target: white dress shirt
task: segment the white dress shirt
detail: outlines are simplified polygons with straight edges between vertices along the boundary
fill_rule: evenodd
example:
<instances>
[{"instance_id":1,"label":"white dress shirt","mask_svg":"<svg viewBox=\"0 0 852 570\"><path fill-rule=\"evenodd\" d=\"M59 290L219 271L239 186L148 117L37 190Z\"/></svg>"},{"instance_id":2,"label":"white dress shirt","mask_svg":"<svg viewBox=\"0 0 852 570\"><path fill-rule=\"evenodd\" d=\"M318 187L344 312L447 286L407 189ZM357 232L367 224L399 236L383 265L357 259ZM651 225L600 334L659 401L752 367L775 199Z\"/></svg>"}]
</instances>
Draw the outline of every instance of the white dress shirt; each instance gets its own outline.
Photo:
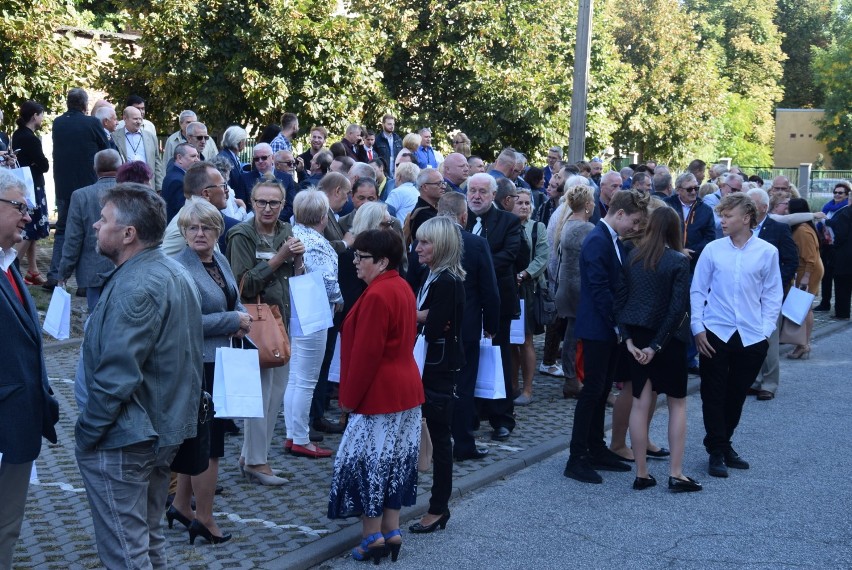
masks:
<instances>
[{"instance_id":1,"label":"white dress shirt","mask_svg":"<svg viewBox=\"0 0 852 570\"><path fill-rule=\"evenodd\" d=\"M777 248L753 234L741 249L728 237L712 241L704 249L697 262L690 290L691 310L691 327L693 335L708 330L727 343L735 332L739 332L743 346L749 346L768 338L775 329L782 303L783 293Z\"/></svg>"}]
</instances>

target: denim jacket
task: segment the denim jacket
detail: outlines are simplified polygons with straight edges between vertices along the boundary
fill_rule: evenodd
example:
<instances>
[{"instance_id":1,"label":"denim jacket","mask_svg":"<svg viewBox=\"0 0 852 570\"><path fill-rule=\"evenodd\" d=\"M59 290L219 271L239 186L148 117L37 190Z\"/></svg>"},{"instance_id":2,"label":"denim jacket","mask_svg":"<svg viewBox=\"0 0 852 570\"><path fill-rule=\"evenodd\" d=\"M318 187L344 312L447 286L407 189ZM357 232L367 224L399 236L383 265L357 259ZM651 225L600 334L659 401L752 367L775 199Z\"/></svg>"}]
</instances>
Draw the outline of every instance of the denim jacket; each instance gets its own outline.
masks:
<instances>
[{"instance_id":1,"label":"denim jacket","mask_svg":"<svg viewBox=\"0 0 852 570\"><path fill-rule=\"evenodd\" d=\"M184 267L164 255L157 246L142 251L106 275L102 295L87 324L83 347L83 363L88 399L79 416L76 427L76 443L80 450L114 449L145 441L154 441L156 448L179 445L185 439L195 436L203 369L202 347L203 339L200 298L194 283Z\"/></svg>"}]
</instances>

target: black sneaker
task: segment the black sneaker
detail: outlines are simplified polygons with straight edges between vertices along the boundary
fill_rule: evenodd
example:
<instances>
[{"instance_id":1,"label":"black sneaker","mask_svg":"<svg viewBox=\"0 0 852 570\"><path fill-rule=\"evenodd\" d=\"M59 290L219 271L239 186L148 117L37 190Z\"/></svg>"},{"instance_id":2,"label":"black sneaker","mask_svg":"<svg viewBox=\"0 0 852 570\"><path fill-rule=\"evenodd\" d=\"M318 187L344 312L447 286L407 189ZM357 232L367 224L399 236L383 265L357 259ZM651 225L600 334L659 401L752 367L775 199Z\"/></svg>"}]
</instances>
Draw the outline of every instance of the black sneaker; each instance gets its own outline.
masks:
<instances>
[{"instance_id":1,"label":"black sneaker","mask_svg":"<svg viewBox=\"0 0 852 570\"><path fill-rule=\"evenodd\" d=\"M728 471L723 453L719 452L711 453L709 459L708 472L712 477L728 478Z\"/></svg>"},{"instance_id":2,"label":"black sneaker","mask_svg":"<svg viewBox=\"0 0 852 570\"><path fill-rule=\"evenodd\" d=\"M732 449L728 449L724 454L724 460L727 467L737 469L749 469L750 466L749 463L740 457L737 452Z\"/></svg>"},{"instance_id":3,"label":"black sneaker","mask_svg":"<svg viewBox=\"0 0 852 570\"><path fill-rule=\"evenodd\" d=\"M588 461L584 458L569 458L563 473L565 477L571 478L584 483L601 484L603 481L602 477L593 469Z\"/></svg>"}]
</instances>

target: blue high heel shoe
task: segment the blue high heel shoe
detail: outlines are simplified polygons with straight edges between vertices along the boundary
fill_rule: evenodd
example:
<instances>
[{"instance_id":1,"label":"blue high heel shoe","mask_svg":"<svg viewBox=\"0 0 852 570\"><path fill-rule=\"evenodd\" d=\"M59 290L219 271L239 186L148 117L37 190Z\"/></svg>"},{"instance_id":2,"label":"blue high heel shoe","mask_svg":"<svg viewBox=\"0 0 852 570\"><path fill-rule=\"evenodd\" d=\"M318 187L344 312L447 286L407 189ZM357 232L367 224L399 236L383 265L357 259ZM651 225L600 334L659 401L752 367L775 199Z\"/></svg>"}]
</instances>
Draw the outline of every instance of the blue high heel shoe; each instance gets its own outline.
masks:
<instances>
[{"instance_id":1,"label":"blue high heel shoe","mask_svg":"<svg viewBox=\"0 0 852 570\"><path fill-rule=\"evenodd\" d=\"M385 546L382 533L378 532L365 537L362 541L359 546L352 550L352 556L355 561L366 561L373 560L374 564L378 566L385 551ZM383 544L375 545L380 539Z\"/></svg>"},{"instance_id":2,"label":"blue high heel shoe","mask_svg":"<svg viewBox=\"0 0 852 570\"><path fill-rule=\"evenodd\" d=\"M400 529L396 529L384 535L385 543L385 548L384 555L386 558L389 554L393 562L397 562L402 543L402 534ZM398 542L390 542L390 540L398 536L401 540Z\"/></svg>"}]
</instances>

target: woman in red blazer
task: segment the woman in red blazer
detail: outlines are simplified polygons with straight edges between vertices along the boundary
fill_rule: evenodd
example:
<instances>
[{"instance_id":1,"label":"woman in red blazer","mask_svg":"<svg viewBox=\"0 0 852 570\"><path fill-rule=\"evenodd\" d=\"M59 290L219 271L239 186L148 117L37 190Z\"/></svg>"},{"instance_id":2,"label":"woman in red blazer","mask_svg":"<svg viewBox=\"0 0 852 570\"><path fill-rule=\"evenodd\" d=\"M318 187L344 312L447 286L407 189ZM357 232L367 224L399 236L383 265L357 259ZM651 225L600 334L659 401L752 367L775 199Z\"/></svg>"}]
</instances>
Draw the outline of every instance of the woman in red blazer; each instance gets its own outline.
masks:
<instances>
[{"instance_id":1,"label":"woman in red blazer","mask_svg":"<svg viewBox=\"0 0 852 570\"><path fill-rule=\"evenodd\" d=\"M378 560L388 551L396 561L402 540L399 528L400 508L416 502L417 470L421 428L421 405L424 401L424 392L413 354L417 324L415 300L411 288L395 271L403 256L402 242L392 230L369 230L358 235L353 245L357 276L369 285L344 320L341 333L341 372L339 399L341 408L351 414L335 460L328 512L329 519L362 516L362 543L352 551L356 560Z\"/></svg>"}]
</instances>

